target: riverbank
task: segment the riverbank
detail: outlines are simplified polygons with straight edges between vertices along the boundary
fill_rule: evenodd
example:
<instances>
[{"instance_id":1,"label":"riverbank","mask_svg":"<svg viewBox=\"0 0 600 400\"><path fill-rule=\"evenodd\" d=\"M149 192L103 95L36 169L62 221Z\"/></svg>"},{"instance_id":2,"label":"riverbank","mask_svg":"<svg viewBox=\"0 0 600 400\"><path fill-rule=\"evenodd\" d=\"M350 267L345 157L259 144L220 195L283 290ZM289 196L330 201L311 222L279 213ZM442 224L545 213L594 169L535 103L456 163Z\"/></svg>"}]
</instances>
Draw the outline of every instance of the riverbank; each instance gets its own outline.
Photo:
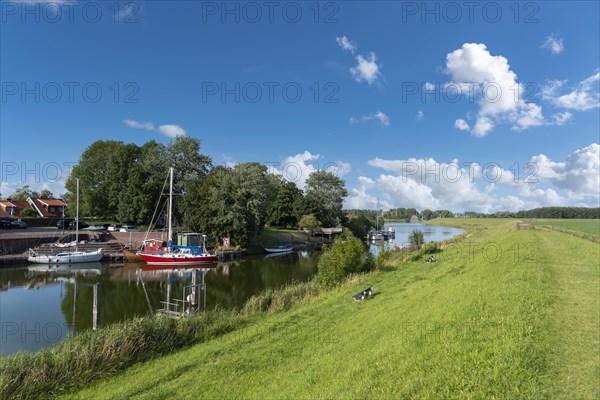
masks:
<instances>
[{"instance_id":1,"label":"riverbank","mask_svg":"<svg viewBox=\"0 0 600 400\"><path fill-rule=\"evenodd\" d=\"M328 292L298 293L293 301L272 297L254 301L254 305L278 304L276 311L252 313L231 332L206 338L205 342L163 357L134 365L123 373L66 397L79 398L169 397L238 398L376 397L381 398L421 397L426 398L471 397L524 398L593 398L598 395L600 303L598 260L600 252L597 244L558 232L543 229L514 230L514 220L436 220L436 224L466 229L465 235L441 247L435 263L407 262L397 257L385 271L354 277L343 286ZM374 297L355 303L350 296L367 286L374 286ZM92 380L75 377L75 382L91 385ZM26 370L39 376L38 367Z\"/></svg>"},{"instance_id":2,"label":"riverbank","mask_svg":"<svg viewBox=\"0 0 600 400\"><path fill-rule=\"evenodd\" d=\"M396 263L389 272L360 277L355 282L299 304L288 311L263 315L242 329L169 356L144 363L72 396L76 398L99 397L111 398L135 396L146 398L162 395L239 398L373 397L384 398L420 397L429 398L468 397L527 398L596 398L599 391L597 377L600 371L598 330L599 316L598 270L599 246L579 238L548 230L515 230L513 220L437 220L436 224L458 227L468 231L461 239L444 248L432 264L422 262ZM368 284L375 288L375 297L363 302L353 302L350 295ZM502 252L492 257L491 248Z\"/></svg>"}]
</instances>

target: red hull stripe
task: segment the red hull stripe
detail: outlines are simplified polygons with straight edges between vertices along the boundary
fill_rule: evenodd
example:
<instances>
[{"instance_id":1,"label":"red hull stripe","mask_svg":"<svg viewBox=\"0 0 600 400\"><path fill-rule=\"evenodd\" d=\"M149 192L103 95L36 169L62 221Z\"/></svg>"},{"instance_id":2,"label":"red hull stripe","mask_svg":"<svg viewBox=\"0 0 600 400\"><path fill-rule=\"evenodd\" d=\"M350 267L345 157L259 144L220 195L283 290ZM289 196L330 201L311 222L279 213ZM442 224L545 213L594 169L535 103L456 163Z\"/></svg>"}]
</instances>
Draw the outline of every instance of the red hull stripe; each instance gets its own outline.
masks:
<instances>
[{"instance_id":1,"label":"red hull stripe","mask_svg":"<svg viewBox=\"0 0 600 400\"><path fill-rule=\"evenodd\" d=\"M181 265L194 264L206 262L211 262L218 261L218 256L214 255L198 256L191 256L179 257L168 255L161 256L161 255L138 254L141 258L149 264L158 265Z\"/></svg>"}]
</instances>

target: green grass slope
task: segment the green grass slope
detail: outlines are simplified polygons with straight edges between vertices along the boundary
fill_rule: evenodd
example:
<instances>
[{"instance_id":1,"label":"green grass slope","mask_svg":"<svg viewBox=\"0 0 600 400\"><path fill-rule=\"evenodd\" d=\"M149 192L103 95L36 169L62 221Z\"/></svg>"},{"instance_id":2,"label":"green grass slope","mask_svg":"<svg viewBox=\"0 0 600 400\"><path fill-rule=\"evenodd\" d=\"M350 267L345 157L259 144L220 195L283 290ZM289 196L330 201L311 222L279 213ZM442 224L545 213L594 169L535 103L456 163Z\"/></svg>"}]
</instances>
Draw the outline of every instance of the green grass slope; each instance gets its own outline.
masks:
<instances>
[{"instance_id":1,"label":"green grass slope","mask_svg":"<svg viewBox=\"0 0 600 400\"><path fill-rule=\"evenodd\" d=\"M584 238L600 240L600 219L534 219L533 222L541 226L548 227L553 229L560 230L570 233L578 234Z\"/></svg>"},{"instance_id":2,"label":"green grass slope","mask_svg":"<svg viewBox=\"0 0 600 400\"><path fill-rule=\"evenodd\" d=\"M397 263L388 271L356 278L354 283L306 301L288 311L262 315L246 328L168 356L143 363L83 391L72 394L71 398L486 398L546 398L591 399L599 397L600 355L600 327L599 246L595 243L550 230L514 230L514 220L436 220L436 224L468 228L468 233L438 254L436 263ZM352 302L351 295L367 285L374 285L376 295L364 302Z\"/></svg>"}]
</instances>

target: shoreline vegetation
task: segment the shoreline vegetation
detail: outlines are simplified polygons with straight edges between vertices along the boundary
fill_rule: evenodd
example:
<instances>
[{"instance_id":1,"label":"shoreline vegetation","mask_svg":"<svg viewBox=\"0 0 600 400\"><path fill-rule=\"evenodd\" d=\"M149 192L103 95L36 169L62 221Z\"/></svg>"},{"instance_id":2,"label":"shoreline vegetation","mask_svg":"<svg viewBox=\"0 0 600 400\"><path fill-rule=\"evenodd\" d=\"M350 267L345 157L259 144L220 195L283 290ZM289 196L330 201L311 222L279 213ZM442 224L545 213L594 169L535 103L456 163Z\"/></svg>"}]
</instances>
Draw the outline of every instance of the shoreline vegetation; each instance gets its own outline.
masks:
<instances>
[{"instance_id":1,"label":"shoreline vegetation","mask_svg":"<svg viewBox=\"0 0 600 400\"><path fill-rule=\"evenodd\" d=\"M257 295L251 296L241 309L225 310L218 308L180 319L175 319L155 314L109 325L97 331L89 330L67 338L58 345L32 353L24 352L0 358L0 398L54 398L120 372L136 364L175 352L251 325L256 322L257 317L288 310L297 304L317 299L323 293L331 288L320 282L317 275L307 282L294 282L276 290L267 290ZM347 276L336 288L345 288L368 279L369 274Z\"/></svg>"},{"instance_id":2,"label":"shoreline vegetation","mask_svg":"<svg viewBox=\"0 0 600 400\"><path fill-rule=\"evenodd\" d=\"M179 320L155 317L141 318L72 336L55 347L35 353L22 353L0 359L0 398L55 397L72 393L72 398L107 398L167 396L182 397L193 393L207 397L268 397L277 392L278 397L503 397L595 398L600 391L596 378L600 372L598 326L600 322L598 244L565 233L545 229L515 230L513 219L439 219L428 223L465 229L464 233L445 242L428 244L415 251L394 250L375 261L376 271L347 275L340 284L329 287L318 278L253 295L239 311L214 310ZM350 296L366 286L374 286L374 296L364 302L353 302ZM431 253L439 260L432 264L422 262ZM370 359L368 368L358 360Z\"/></svg>"}]
</instances>

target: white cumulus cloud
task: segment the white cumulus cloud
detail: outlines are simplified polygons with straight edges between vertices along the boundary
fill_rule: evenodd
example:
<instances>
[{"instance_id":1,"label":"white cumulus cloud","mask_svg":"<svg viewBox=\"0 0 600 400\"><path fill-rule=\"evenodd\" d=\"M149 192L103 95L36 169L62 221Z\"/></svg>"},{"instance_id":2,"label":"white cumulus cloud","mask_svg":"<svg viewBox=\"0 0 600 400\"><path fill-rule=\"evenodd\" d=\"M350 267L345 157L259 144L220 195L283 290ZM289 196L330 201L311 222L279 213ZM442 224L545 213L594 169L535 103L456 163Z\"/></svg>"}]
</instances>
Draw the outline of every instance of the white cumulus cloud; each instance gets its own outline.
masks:
<instances>
[{"instance_id":1,"label":"white cumulus cloud","mask_svg":"<svg viewBox=\"0 0 600 400\"><path fill-rule=\"evenodd\" d=\"M485 44L471 43L465 43L462 47L448 54L446 62L446 69L453 81L444 85L446 89L463 94L468 93L470 98L475 99L479 107L474 123L469 124L463 119L456 120L454 125L457 129L470 131L473 136L480 137L487 136L499 123L510 123L512 130L521 131L534 127L548 125L562 125L571 119L572 115L568 113L561 113L553 115L549 118L544 118L541 105L531 102L527 102L524 96L526 92L524 85L518 82L517 75L511 68L506 58L500 55L492 55ZM589 91L594 75L580 84L577 93L570 93L566 99L554 98L555 104L589 104L593 94ZM553 81L544 91L544 99L554 94L564 83L559 81Z\"/></svg>"},{"instance_id":2,"label":"white cumulus cloud","mask_svg":"<svg viewBox=\"0 0 600 400\"><path fill-rule=\"evenodd\" d=\"M131 120L127 119L122 121L126 126L137 129L154 130L154 126L151 122L147 122L143 123L135 120Z\"/></svg>"},{"instance_id":3,"label":"white cumulus cloud","mask_svg":"<svg viewBox=\"0 0 600 400\"><path fill-rule=\"evenodd\" d=\"M390 125L390 120L388 116L384 113L380 111L378 111L369 115L358 117L352 117L348 120L350 124L354 124L363 123L371 121L376 121L382 126L386 127Z\"/></svg>"},{"instance_id":4,"label":"white cumulus cloud","mask_svg":"<svg viewBox=\"0 0 600 400\"><path fill-rule=\"evenodd\" d=\"M359 55L361 54L355 56L356 66L350 68L350 72L355 81L359 82L367 82L370 86L378 80L381 75L380 71L381 67L377 62L377 57L375 52L370 52L367 56ZM357 47L355 43L349 40L347 36L340 37L336 37L336 42L341 48L354 54L356 53Z\"/></svg>"},{"instance_id":5,"label":"white cumulus cloud","mask_svg":"<svg viewBox=\"0 0 600 400\"><path fill-rule=\"evenodd\" d=\"M477 163L462 162L456 159L446 162L441 162L431 158L414 158L393 160L376 158L367 162L370 166L384 170L376 179L363 176L358 179L359 186L349 190L349 196L346 201L346 207L374 208L374 199L381 197L385 199L387 207L406 207L438 209L442 208L460 212L465 211L473 211L489 213L500 211L515 211L547 206L589 206L598 207L600 203L600 144L594 143L584 148L576 150L570 154L562 161L554 161L543 154L531 157L526 166L518 166L514 171L520 171L520 175L513 175L513 165L509 171L493 163L486 163L483 167Z\"/></svg>"},{"instance_id":6,"label":"white cumulus cloud","mask_svg":"<svg viewBox=\"0 0 600 400\"><path fill-rule=\"evenodd\" d=\"M186 131L181 127L177 125L162 125L158 127L158 132L162 134L167 137L174 138L178 136L184 136L186 135Z\"/></svg>"},{"instance_id":7,"label":"white cumulus cloud","mask_svg":"<svg viewBox=\"0 0 600 400\"><path fill-rule=\"evenodd\" d=\"M463 119L457 119L455 122L454 127L460 130L469 131L470 129L470 127L468 123Z\"/></svg>"},{"instance_id":8,"label":"white cumulus cloud","mask_svg":"<svg viewBox=\"0 0 600 400\"><path fill-rule=\"evenodd\" d=\"M178 136L186 136L186 131L181 126L169 124L165 125L161 125L157 128L150 122L141 122L134 120L126 119L121 122L127 126L131 128L138 129L142 129L150 131L154 131L158 132L163 135L170 138L174 138Z\"/></svg>"},{"instance_id":9,"label":"white cumulus cloud","mask_svg":"<svg viewBox=\"0 0 600 400\"><path fill-rule=\"evenodd\" d=\"M547 49L551 54L556 55L561 54L564 50L565 49L564 44L564 40L556 35L552 34L552 35L548 36L544 42L541 47Z\"/></svg>"},{"instance_id":10,"label":"white cumulus cloud","mask_svg":"<svg viewBox=\"0 0 600 400\"><path fill-rule=\"evenodd\" d=\"M344 35L344 36L336 38L336 41L340 47L341 47L345 50L352 52L350 53L355 53L356 49L356 44L352 42Z\"/></svg>"},{"instance_id":11,"label":"white cumulus cloud","mask_svg":"<svg viewBox=\"0 0 600 400\"><path fill-rule=\"evenodd\" d=\"M566 85L566 81L562 80L555 80L551 81L543 88L542 93L543 99L547 100L557 107L581 111L588 111L600 107L600 88L599 84L600 78L600 70L596 70L592 75L580 82L577 86L567 93L561 94L562 90Z\"/></svg>"},{"instance_id":12,"label":"white cumulus cloud","mask_svg":"<svg viewBox=\"0 0 600 400\"><path fill-rule=\"evenodd\" d=\"M341 177L347 174L351 171L351 164L341 161L328 161L318 154L313 154L307 150L303 152L292 156L285 157L281 162L271 162L266 164L269 166L269 172L281 176L285 179L296 184L300 189L304 189L306 181L311 173L320 170L325 170Z\"/></svg>"},{"instance_id":13,"label":"white cumulus cloud","mask_svg":"<svg viewBox=\"0 0 600 400\"><path fill-rule=\"evenodd\" d=\"M380 67L377 63L377 58L375 53L371 52L366 58L361 55L356 56L357 65L351 68L350 71L352 75L357 82L361 82L366 81L370 85L376 82L381 75L380 71Z\"/></svg>"}]
</instances>

